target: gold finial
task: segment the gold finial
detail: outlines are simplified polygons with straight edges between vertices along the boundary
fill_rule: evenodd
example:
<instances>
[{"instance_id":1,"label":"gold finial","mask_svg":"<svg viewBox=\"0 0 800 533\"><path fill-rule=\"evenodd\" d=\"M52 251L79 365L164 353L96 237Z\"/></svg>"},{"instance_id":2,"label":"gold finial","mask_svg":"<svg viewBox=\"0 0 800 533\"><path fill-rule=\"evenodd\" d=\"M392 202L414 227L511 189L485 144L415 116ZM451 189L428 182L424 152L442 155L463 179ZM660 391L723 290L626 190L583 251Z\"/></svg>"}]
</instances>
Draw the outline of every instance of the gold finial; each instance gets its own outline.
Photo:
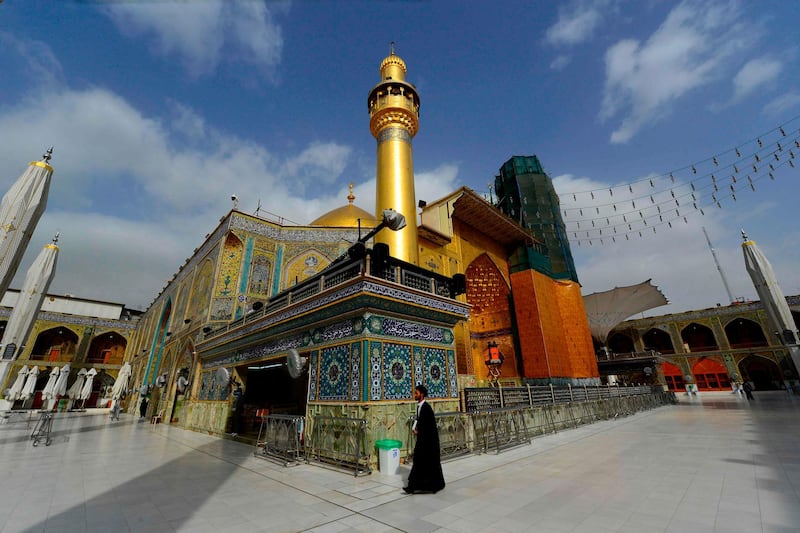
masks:
<instances>
[{"instance_id":1,"label":"gold finial","mask_svg":"<svg viewBox=\"0 0 800 533\"><path fill-rule=\"evenodd\" d=\"M355 197L353 193L354 183L350 181L349 188L349 194L346 199L348 199L350 204L353 204Z\"/></svg>"},{"instance_id":2,"label":"gold finial","mask_svg":"<svg viewBox=\"0 0 800 533\"><path fill-rule=\"evenodd\" d=\"M395 55L394 52L394 41L391 41L390 44L390 55Z\"/></svg>"}]
</instances>

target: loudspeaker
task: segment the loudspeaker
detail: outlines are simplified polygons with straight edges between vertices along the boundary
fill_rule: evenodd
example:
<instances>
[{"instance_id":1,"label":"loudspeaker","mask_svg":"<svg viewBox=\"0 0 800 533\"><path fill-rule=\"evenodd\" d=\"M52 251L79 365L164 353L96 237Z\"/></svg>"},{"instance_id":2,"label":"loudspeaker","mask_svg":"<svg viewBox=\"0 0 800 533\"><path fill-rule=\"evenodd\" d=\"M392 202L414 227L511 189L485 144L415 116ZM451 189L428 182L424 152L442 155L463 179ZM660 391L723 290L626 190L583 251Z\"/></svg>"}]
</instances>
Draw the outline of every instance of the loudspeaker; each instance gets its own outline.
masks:
<instances>
[{"instance_id":1,"label":"loudspeaker","mask_svg":"<svg viewBox=\"0 0 800 533\"><path fill-rule=\"evenodd\" d=\"M452 276L453 296L464 294L466 291L466 276L463 274L456 274Z\"/></svg>"}]
</instances>

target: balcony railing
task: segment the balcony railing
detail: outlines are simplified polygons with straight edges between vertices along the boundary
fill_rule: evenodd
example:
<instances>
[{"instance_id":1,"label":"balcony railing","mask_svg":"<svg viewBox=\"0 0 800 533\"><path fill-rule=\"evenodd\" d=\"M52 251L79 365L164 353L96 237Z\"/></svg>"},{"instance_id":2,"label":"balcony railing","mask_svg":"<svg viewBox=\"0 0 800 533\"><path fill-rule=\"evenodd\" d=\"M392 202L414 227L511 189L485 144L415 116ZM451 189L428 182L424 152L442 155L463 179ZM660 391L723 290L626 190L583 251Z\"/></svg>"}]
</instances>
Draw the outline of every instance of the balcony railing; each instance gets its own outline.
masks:
<instances>
[{"instance_id":1,"label":"balcony railing","mask_svg":"<svg viewBox=\"0 0 800 533\"><path fill-rule=\"evenodd\" d=\"M440 297L453 298L458 294L458 287L452 278L426 270L415 265L390 257L381 262L373 261L369 251L367 257L352 259L340 258L319 273L274 296L258 311L252 311L240 318L206 333L205 338L210 338L290 306L322 292L360 277L382 279L412 289L433 294Z\"/></svg>"}]
</instances>

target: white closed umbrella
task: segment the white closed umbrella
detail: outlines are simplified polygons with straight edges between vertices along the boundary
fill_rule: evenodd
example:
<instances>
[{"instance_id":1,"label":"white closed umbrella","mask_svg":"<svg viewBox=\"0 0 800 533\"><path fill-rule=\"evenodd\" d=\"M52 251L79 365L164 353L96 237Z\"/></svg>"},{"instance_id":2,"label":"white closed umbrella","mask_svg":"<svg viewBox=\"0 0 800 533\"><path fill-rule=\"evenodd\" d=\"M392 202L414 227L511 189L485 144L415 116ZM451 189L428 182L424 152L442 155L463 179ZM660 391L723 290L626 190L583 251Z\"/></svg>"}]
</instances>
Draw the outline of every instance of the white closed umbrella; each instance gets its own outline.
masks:
<instances>
[{"instance_id":1,"label":"white closed umbrella","mask_svg":"<svg viewBox=\"0 0 800 533\"><path fill-rule=\"evenodd\" d=\"M52 243L45 246L29 268L15 304L9 316L0 345L0 349L4 359L15 359L21 350L29 336L55 273L59 249L57 245L58 233ZM7 364L0 364L0 383L5 381L8 368Z\"/></svg>"},{"instance_id":2,"label":"white closed umbrella","mask_svg":"<svg viewBox=\"0 0 800 533\"><path fill-rule=\"evenodd\" d=\"M62 397L66 394L67 386L68 379L70 371L70 364L65 364L59 372L59 376L54 387L54 397Z\"/></svg>"},{"instance_id":3,"label":"white closed umbrella","mask_svg":"<svg viewBox=\"0 0 800 533\"><path fill-rule=\"evenodd\" d=\"M35 387L38 379L38 376L40 372L38 366L33 366L28 372L25 384L22 389L20 395L20 399L26 400L33 396L35 391Z\"/></svg>"},{"instance_id":4,"label":"white closed umbrella","mask_svg":"<svg viewBox=\"0 0 800 533\"><path fill-rule=\"evenodd\" d=\"M96 369L92 368L86 374L86 379L80 394L78 398L85 401L91 396L94 377L97 373Z\"/></svg>"},{"instance_id":5,"label":"white closed umbrella","mask_svg":"<svg viewBox=\"0 0 800 533\"><path fill-rule=\"evenodd\" d=\"M28 371L27 366L23 366L18 372L17 377L10 389L6 392L6 399L12 402L20 398L19 397L25 382Z\"/></svg>"},{"instance_id":6,"label":"white closed umbrella","mask_svg":"<svg viewBox=\"0 0 800 533\"><path fill-rule=\"evenodd\" d=\"M45 399L51 399L55 398L54 389L59 376L59 367L55 366L51 371L47 382L42 392L42 397Z\"/></svg>"},{"instance_id":7,"label":"white closed umbrella","mask_svg":"<svg viewBox=\"0 0 800 533\"><path fill-rule=\"evenodd\" d=\"M80 394L84 384L87 371L81 368L78 373L74 383L66 392L66 396L71 399L80 399Z\"/></svg>"},{"instance_id":8,"label":"white closed umbrella","mask_svg":"<svg viewBox=\"0 0 800 533\"><path fill-rule=\"evenodd\" d=\"M128 381L131 374L131 368L130 364L126 362L121 367L117 378L112 388L111 397L113 400L117 400L121 398L126 390L128 385Z\"/></svg>"},{"instance_id":9,"label":"white closed umbrella","mask_svg":"<svg viewBox=\"0 0 800 533\"><path fill-rule=\"evenodd\" d=\"M790 309L787 303L771 264L754 241L749 239L742 229L742 236L744 240L742 246L746 269L751 279L769 320L779 340L788 350L795 366L800 372L800 347L798 347L800 333L795 323Z\"/></svg>"}]
</instances>

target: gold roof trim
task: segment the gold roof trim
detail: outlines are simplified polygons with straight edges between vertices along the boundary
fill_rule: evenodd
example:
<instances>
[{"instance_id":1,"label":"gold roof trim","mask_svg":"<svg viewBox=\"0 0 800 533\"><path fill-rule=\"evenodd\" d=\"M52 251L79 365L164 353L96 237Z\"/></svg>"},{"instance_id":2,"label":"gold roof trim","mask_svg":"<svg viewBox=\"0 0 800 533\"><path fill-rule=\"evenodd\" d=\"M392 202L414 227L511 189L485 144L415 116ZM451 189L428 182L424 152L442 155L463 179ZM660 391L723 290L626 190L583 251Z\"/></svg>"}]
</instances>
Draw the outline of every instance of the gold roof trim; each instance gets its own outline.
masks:
<instances>
[{"instance_id":1,"label":"gold roof trim","mask_svg":"<svg viewBox=\"0 0 800 533\"><path fill-rule=\"evenodd\" d=\"M33 161L28 164L30 165L37 166L45 169L51 172L53 172L53 168L45 162L43 161Z\"/></svg>"}]
</instances>

